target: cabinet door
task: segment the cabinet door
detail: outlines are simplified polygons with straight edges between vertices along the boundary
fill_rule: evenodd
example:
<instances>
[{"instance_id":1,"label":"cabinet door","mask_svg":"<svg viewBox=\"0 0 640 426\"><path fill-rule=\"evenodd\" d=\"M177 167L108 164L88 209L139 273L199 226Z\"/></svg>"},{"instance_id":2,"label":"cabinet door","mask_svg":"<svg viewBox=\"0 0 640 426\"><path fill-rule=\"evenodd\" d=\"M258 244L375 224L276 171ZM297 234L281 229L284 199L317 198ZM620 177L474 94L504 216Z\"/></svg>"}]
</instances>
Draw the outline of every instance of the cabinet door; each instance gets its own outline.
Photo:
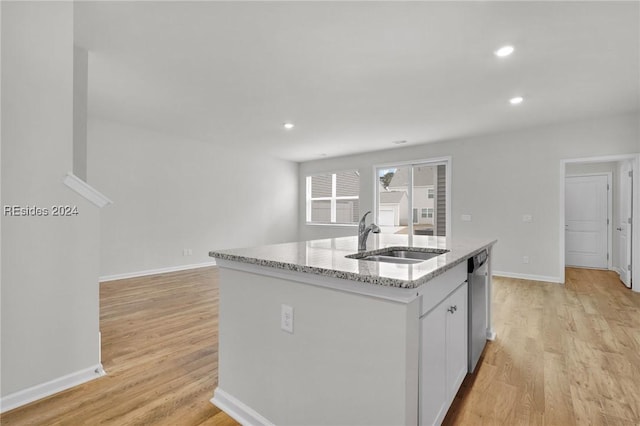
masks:
<instances>
[{"instance_id":1,"label":"cabinet door","mask_svg":"<svg viewBox=\"0 0 640 426\"><path fill-rule=\"evenodd\" d=\"M419 369L420 373L419 392L419 424L424 426L429 425L440 424L446 414L448 407L446 375L446 319L447 313L444 304L440 304L431 311L421 318L421 349Z\"/></svg>"},{"instance_id":2,"label":"cabinet door","mask_svg":"<svg viewBox=\"0 0 640 426\"><path fill-rule=\"evenodd\" d=\"M467 332L468 325L467 304L467 283L466 282L444 301L446 316L446 364L447 402L452 401L466 375L468 369Z\"/></svg>"}]
</instances>

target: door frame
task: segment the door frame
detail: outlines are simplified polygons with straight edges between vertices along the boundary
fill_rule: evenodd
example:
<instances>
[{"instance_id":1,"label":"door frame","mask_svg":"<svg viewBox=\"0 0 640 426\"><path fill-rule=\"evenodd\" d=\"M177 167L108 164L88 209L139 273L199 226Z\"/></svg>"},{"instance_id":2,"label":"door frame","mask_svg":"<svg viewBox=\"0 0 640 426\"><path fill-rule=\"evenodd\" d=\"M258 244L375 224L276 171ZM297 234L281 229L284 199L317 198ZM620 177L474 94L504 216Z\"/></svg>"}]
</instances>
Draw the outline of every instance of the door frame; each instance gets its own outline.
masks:
<instances>
[{"instance_id":1,"label":"door frame","mask_svg":"<svg viewBox=\"0 0 640 426\"><path fill-rule=\"evenodd\" d=\"M632 255L633 257L633 250L631 246L633 239L632 235L634 227L625 220L624 221L631 230L627 229L626 236L629 241L625 242L625 247L624 251L625 255L624 259L620 258L618 264L613 268L620 276L620 278L626 287L632 288L632 283L631 270L628 277L626 276L627 266L621 268L622 265L626 265L633 264ZM629 186L629 188L625 188L625 194L629 193L633 194L633 187L634 185L633 180L625 185L621 184L629 177L619 172L620 185L620 198L622 201L622 193L621 188L624 186ZM633 213L633 206L628 205L629 212L625 211L623 212L617 211L617 220L621 220L624 212L624 219L631 217ZM628 162L621 162L620 165L629 166L633 171L633 166L630 161ZM623 277L623 275L628 280L628 284ZM620 254L622 254L622 250L619 248ZM620 239L618 239L618 243L621 243ZM622 170L616 170L620 172Z\"/></svg>"},{"instance_id":2,"label":"door frame","mask_svg":"<svg viewBox=\"0 0 640 426\"><path fill-rule=\"evenodd\" d=\"M636 292L640 292L640 209L638 205L640 204L640 154L626 154L592 157L565 159L560 160L559 190L559 219L558 223L559 235L559 266L560 268L559 275L563 284L565 281L565 234L564 229L565 207L565 187L566 165L570 163L586 163L617 162L623 160L631 160L633 175L632 214L632 284L632 290Z\"/></svg>"},{"instance_id":3,"label":"door frame","mask_svg":"<svg viewBox=\"0 0 640 426\"><path fill-rule=\"evenodd\" d=\"M595 173L582 173L567 175L565 175L565 182L567 177L580 177L603 176L607 176L607 244L607 270L613 270L613 243L612 238L613 232L613 196L612 198L613 188L612 184L613 180L613 176L612 172L597 172ZM563 220L563 228L566 223L566 216Z\"/></svg>"}]
</instances>

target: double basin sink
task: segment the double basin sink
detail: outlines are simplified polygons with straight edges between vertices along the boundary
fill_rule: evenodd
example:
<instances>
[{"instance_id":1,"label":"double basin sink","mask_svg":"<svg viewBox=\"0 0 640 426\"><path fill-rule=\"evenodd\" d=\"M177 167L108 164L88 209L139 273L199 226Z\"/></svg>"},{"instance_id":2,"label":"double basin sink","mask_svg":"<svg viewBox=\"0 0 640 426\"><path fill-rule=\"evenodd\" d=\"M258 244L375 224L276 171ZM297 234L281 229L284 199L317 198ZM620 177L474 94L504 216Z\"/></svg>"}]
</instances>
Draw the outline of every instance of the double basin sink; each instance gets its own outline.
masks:
<instances>
[{"instance_id":1,"label":"double basin sink","mask_svg":"<svg viewBox=\"0 0 640 426\"><path fill-rule=\"evenodd\" d=\"M377 250L370 252L361 252L349 255L345 257L359 260L380 262L402 264L414 264L419 263L449 252L449 250L439 249L416 249L400 247L390 247L381 251Z\"/></svg>"}]
</instances>

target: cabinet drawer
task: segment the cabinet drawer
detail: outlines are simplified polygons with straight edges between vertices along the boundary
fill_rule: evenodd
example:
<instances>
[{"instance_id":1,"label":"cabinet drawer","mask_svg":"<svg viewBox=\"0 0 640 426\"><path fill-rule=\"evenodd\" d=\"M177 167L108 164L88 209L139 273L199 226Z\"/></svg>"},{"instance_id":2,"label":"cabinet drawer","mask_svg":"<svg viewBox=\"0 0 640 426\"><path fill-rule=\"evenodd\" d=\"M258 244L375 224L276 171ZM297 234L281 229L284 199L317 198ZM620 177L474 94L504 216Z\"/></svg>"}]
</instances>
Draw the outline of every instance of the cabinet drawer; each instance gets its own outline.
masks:
<instances>
[{"instance_id":1,"label":"cabinet drawer","mask_svg":"<svg viewBox=\"0 0 640 426\"><path fill-rule=\"evenodd\" d=\"M434 278L418 288L418 293L421 297L420 317L427 313L437 305L443 301L447 296L467 280L467 262L464 261L442 274Z\"/></svg>"}]
</instances>

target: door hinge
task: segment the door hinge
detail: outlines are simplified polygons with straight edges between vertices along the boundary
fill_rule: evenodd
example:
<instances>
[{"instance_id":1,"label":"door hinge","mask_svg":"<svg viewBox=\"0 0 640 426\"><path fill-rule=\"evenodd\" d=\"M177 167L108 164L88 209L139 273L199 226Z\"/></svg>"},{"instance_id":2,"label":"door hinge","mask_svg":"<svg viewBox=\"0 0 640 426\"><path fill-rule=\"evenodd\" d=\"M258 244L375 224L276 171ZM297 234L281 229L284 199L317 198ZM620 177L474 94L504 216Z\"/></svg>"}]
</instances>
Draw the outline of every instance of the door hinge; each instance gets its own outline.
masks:
<instances>
[{"instance_id":1,"label":"door hinge","mask_svg":"<svg viewBox=\"0 0 640 426\"><path fill-rule=\"evenodd\" d=\"M630 263L628 266L628 271L631 272L632 272L632 266Z\"/></svg>"},{"instance_id":2,"label":"door hinge","mask_svg":"<svg viewBox=\"0 0 640 426\"><path fill-rule=\"evenodd\" d=\"M629 171L628 174L628 175L631 179L633 176L633 171Z\"/></svg>"},{"instance_id":3,"label":"door hinge","mask_svg":"<svg viewBox=\"0 0 640 426\"><path fill-rule=\"evenodd\" d=\"M628 218L627 222L629 223L627 224L632 224L632 218Z\"/></svg>"},{"instance_id":4,"label":"door hinge","mask_svg":"<svg viewBox=\"0 0 640 426\"><path fill-rule=\"evenodd\" d=\"M609 225L610 221L608 217L607 220L607 225Z\"/></svg>"},{"instance_id":5,"label":"door hinge","mask_svg":"<svg viewBox=\"0 0 640 426\"><path fill-rule=\"evenodd\" d=\"M610 187L608 183L607 185L607 189L609 192Z\"/></svg>"},{"instance_id":6,"label":"door hinge","mask_svg":"<svg viewBox=\"0 0 640 426\"><path fill-rule=\"evenodd\" d=\"M607 260L609 260L609 253L607 253Z\"/></svg>"}]
</instances>

